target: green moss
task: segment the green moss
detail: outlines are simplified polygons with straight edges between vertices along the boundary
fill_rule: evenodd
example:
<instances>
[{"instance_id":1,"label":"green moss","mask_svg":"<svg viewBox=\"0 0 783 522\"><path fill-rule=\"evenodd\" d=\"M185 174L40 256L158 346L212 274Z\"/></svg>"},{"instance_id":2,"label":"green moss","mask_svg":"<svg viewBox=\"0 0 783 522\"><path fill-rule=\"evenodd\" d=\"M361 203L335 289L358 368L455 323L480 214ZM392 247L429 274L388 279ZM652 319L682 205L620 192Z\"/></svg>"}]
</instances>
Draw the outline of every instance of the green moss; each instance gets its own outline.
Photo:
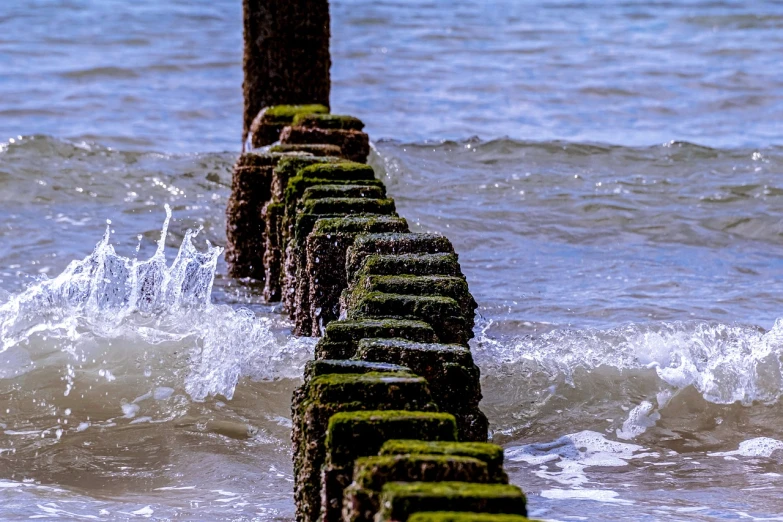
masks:
<instances>
[{"instance_id":1,"label":"green moss","mask_svg":"<svg viewBox=\"0 0 783 522\"><path fill-rule=\"evenodd\" d=\"M286 174L289 179L295 176L303 169L309 166L316 164L345 162L346 161L336 157L323 157L293 156L287 155L278 161L275 171Z\"/></svg>"},{"instance_id":2,"label":"green moss","mask_svg":"<svg viewBox=\"0 0 783 522\"><path fill-rule=\"evenodd\" d=\"M323 129L331 129L354 130L361 131L364 127L364 123L359 119L352 116L329 114L299 114L293 118L293 126L311 127Z\"/></svg>"},{"instance_id":3,"label":"green moss","mask_svg":"<svg viewBox=\"0 0 783 522\"><path fill-rule=\"evenodd\" d=\"M462 277L461 269L458 262L456 254L441 253L435 254L371 255L364 258L357 272L353 274L348 273L351 282L365 275L414 275L418 276L433 275L440 275Z\"/></svg>"},{"instance_id":4,"label":"green moss","mask_svg":"<svg viewBox=\"0 0 783 522\"><path fill-rule=\"evenodd\" d=\"M265 123L276 124L290 124L296 116L302 114L311 114L328 113L328 108L323 105L317 104L310 104L306 105L279 105L266 108L264 112L262 121Z\"/></svg>"},{"instance_id":5,"label":"green moss","mask_svg":"<svg viewBox=\"0 0 783 522\"><path fill-rule=\"evenodd\" d=\"M378 230L403 231L408 229L407 221L403 218L390 216L374 215L375 216L357 217L352 216L335 218L323 218L318 220L313 228L312 233L321 235L345 233L346 234L355 234Z\"/></svg>"},{"instance_id":6,"label":"green moss","mask_svg":"<svg viewBox=\"0 0 783 522\"><path fill-rule=\"evenodd\" d=\"M379 316L405 318L417 318L423 320L428 317L433 319L437 317L460 316L459 306L453 298L438 296L422 296L384 293L384 292L373 291L364 293L361 300L357 302L355 308L349 311L349 318L374 317Z\"/></svg>"},{"instance_id":7,"label":"green moss","mask_svg":"<svg viewBox=\"0 0 783 522\"><path fill-rule=\"evenodd\" d=\"M289 158L289 155L258 152L251 152L244 152L238 159L235 166L239 168L246 167L262 167L275 166L281 161Z\"/></svg>"},{"instance_id":8,"label":"green moss","mask_svg":"<svg viewBox=\"0 0 783 522\"><path fill-rule=\"evenodd\" d=\"M370 214L395 215L395 204L393 199L387 198L383 199L327 197L326 198L303 200L301 213L306 214Z\"/></svg>"},{"instance_id":9,"label":"green moss","mask_svg":"<svg viewBox=\"0 0 783 522\"><path fill-rule=\"evenodd\" d=\"M468 348L458 344L422 343L407 341L399 339L362 339L359 343L356 358L368 361L384 362L388 360L403 361L409 361L417 367L437 369L447 363L452 363L467 367L473 367L473 361L471 353Z\"/></svg>"},{"instance_id":10,"label":"green moss","mask_svg":"<svg viewBox=\"0 0 783 522\"><path fill-rule=\"evenodd\" d=\"M360 279L355 286L355 291L361 292L366 291L371 292L375 291L393 294L399 294L421 296L440 296L452 298L459 303L463 315L470 326L477 305L469 291L468 285L464 278L460 277L433 275L424 276L404 275L391 275L387 276L369 275Z\"/></svg>"},{"instance_id":11,"label":"green moss","mask_svg":"<svg viewBox=\"0 0 783 522\"><path fill-rule=\"evenodd\" d=\"M368 234L357 238L348 253L346 268L349 275L356 272L367 255L377 254L381 255L455 253L450 241L442 235L423 233L383 233L379 234Z\"/></svg>"},{"instance_id":12,"label":"green moss","mask_svg":"<svg viewBox=\"0 0 783 522\"><path fill-rule=\"evenodd\" d=\"M422 512L411 515L407 522L537 522L519 515L499 514L491 514L471 512L438 511L436 512Z\"/></svg>"},{"instance_id":13,"label":"green moss","mask_svg":"<svg viewBox=\"0 0 783 522\"><path fill-rule=\"evenodd\" d=\"M358 252L383 253L387 254L398 253L453 253L454 249L448 238L439 234L423 233L391 234L369 234L358 240L354 248Z\"/></svg>"},{"instance_id":14,"label":"green moss","mask_svg":"<svg viewBox=\"0 0 783 522\"><path fill-rule=\"evenodd\" d=\"M422 321L386 319L365 319L363 320L344 320L331 322L326 328L326 337L332 340L349 340L357 342L364 338L387 338L396 337L421 342L434 342L435 335L430 325Z\"/></svg>"},{"instance_id":15,"label":"green moss","mask_svg":"<svg viewBox=\"0 0 783 522\"><path fill-rule=\"evenodd\" d=\"M363 163L349 162L342 162L340 163L328 163L312 165L303 169L300 173L303 177L309 178L330 179L338 179L359 181L375 179L375 173L372 167Z\"/></svg>"},{"instance_id":16,"label":"green moss","mask_svg":"<svg viewBox=\"0 0 783 522\"><path fill-rule=\"evenodd\" d=\"M426 380L413 374L399 372L393 373L371 372L360 374L329 374L316 377L310 381L308 395L315 401L322 403L341 403L362 402L380 404L407 404L416 403L420 404L429 403L430 397Z\"/></svg>"},{"instance_id":17,"label":"green moss","mask_svg":"<svg viewBox=\"0 0 783 522\"><path fill-rule=\"evenodd\" d=\"M440 341L448 343L466 343L472 335L467 326L461 310L457 302L449 297L431 296L417 296L394 294L389 294L381 292L367 292L349 307L347 314L347 319L374 318L386 318L415 319L425 321L431 325Z\"/></svg>"},{"instance_id":18,"label":"green moss","mask_svg":"<svg viewBox=\"0 0 783 522\"><path fill-rule=\"evenodd\" d=\"M355 185L358 180L348 179L338 179L310 178L299 175L297 175L289 179L284 194L284 200L288 214L293 214L296 204L302 196L306 189L313 186L326 185ZM360 180L361 184L369 186L384 187L383 182L375 178L370 180Z\"/></svg>"},{"instance_id":19,"label":"green moss","mask_svg":"<svg viewBox=\"0 0 783 522\"><path fill-rule=\"evenodd\" d=\"M404 481L409 482L455 481L478 482L487 483L489 479L486 463L472 457L436 455L413 454L413 455L375 456L357 459L354 466L354 481L361 487L379 491L388 482Z\"/></svg>"},{"instance_id":20,"label":"green moss","mask_svg":"<svg viewBox=\"0 0 783 522\"><path fill-rule=\"evenodd\" d=\"M448 482L394 482L384 485L381 497L382 508L378 518L382 520L407 521L409 516L416 512L452 510L457 511L471 511L495 514L509 514L527 516L525 495L518 487L509 485L456 482Z\"/></svg>"},{"instance_id":21,"label":"green moss","mask_svg":"<svg viewBox=\"0 0 783 522\"><path fill-rule=\"evenodd\" d=\"M348 359L354 356L360 340L366 338L398 338L421 342L437 342L436 334L430 325L422 321L387 319L365 319L361 320L341 320L329 322L325 330L325 336L318 343L315 350L316 358L325 359Z\"/></svg>"},{"instance_id":22,"label":"green moss","mask_svg":"<svg viewBox=\"0 0 783 522\"><path fill-rule=\"evenodd\" d=\"M338 157L341 155L341 150L339 146L327 144L278 144L270 147L268 152L275 153L307 153L317 157L331 156Z\"/></svg>"},{"instance_id":23,"label":"green moss","mask_svg":"<svg viewBox=\"0 0 783 522\"><path fill-rule=\"evenodd\" d=\"M342 212L317 213L303 212L297 215L294 227L294 237L297 246L304 246L304 242L309 234L313 231L318 221L322 219L338 218L350 215L361 218L368 218L384 215L372 212L368 213L358 212L362 210L381 210L376 203L356 203L355 206L351 204L342 205L343 210L352 208L357 211L356 213ZM323 208L316 210L329 210L326 204ZM334 206L331 210L338 210ZM396 218L396 213L391 215ZM315 201L324 201L322 200L312 200Z\"/></svg>"},{"instance_id":24,"label":"green moss","mask_svg":"<svg viewBox=\"0 0 783 522\"><path fill-rule=\"evenodd\" d=\"M305 201L313 199L334 198L358 198L381 199L385 199L385 191L384 187L358 184L342 185L328 184L330 185L319 185L308 187L304 192L300 201Z\"/></svg>"},{"instance_id":25,"label":"green moss","mask_svg":"<svg viewBox=\"0 0 783 522\"><path fill-rule=\"evenodd\" d=\"M266 208L266 212L269 214L281 214L284 209L284 205L281 203L274 202L272 203L267 204Z\"/></svg>"},{"instance_id":26,"label":"green moss","mask_svg":"<svg viewBox=\"0 0 783 522\"><path fill-rule=\"evenodd\" d=\"M434 413L415 411L390 411L369 411L337 413L330 418L327 431L326 446L329 457L328 461L333 465L341 466L350 464L356 457L375 455L385 441L401 436L424 440L456 440L457 432L454 416L443 413Z\"/></svg>"},{"instance_id":27,"label":"green moss","mask_svg":"<svg viewBox=\"0 0 783 522\"><path fill-rule=\"evenodd\" d=\"M404 366L394 364L352 360L312 360L305 363L304 377L305 383L314 378L322 375L343 373L347 374L376 373L383 372L389 373L396 372L409 372L408 368Z\"/></svg>"},{"instance_id":28,"label":"green moss","mask_svg":"<svg viewBox=\"0 0 783 522\"><path fill-rule=\"evenodd\" d=\"M502 469L504 456L502 447L491 443L475 442L433 442L429 441L396 439L387 441L380 450L380 455L415 454L435 454L472 457L486 462L492 475L495 471Z\"/></svg>"}]
</instances>

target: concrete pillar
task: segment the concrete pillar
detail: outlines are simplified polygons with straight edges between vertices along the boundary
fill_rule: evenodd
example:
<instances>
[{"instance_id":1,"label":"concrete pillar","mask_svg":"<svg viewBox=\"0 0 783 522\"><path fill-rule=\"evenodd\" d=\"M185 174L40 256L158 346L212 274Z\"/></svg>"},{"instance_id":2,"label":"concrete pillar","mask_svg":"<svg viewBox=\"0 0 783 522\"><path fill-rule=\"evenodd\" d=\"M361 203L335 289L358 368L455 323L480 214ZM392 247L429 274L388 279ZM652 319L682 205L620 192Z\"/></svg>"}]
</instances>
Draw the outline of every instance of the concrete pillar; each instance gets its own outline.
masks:
<instances>
[{"instance_id":1,"label":"concrete pillar","mask_svg":"<svg viewBox=\"0 0 783 522\"><path fill-rule=\"evenodd\" d=\"M243 0L244 30L243 89L244 95L243 138L244 143L253 120L263 108L275 105L322 104L329 108L331 58L329 50L330 24L328 0Z\"/></svg>"}]
</instances>

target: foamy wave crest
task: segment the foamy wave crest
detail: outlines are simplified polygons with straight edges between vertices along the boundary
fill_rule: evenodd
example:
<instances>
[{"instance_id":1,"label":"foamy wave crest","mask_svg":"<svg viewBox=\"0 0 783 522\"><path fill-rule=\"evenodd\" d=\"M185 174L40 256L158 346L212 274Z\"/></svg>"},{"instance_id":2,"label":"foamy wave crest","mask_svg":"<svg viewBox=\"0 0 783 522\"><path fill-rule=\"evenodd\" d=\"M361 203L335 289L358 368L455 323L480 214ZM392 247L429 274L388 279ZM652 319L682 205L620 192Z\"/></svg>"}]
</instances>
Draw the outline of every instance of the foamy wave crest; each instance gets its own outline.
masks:
<instances>
[{"instance_id":1,"label":"foamy wave crest","mask_svg":"<svg viewBox=\"0 0 783 522\"><path fill-rule=\"evenodd\" d=\"M496 404L500 410L508 410L504 403L525 405L521 412L508 411L509 420L521 414L533 425L536 419L549 416L556 422L562 411L578 407L598 411L620 439L632 439L663 423L672 423L684 411L701 411L706 422L718 422L721 408L725 409L736 403L744 406L779 403L783 392L783 320L778 320L768 332L755 327L698 322L631 324L607 330L558 330L541 335L507 340L494 339L486 334L492 324L484 324L475 342L474 356L482 371L486 386L503 399ZM704 408L711 403L716 408Z\"/></svg>"},{"instance_id":2,"label":"foamy wave crest","mask_svg":"<svg viewBox=\"0 0 783 522\"><path fill-rule=\"evenodd\" d=\"M207 243L207 252L198 252L192 241L199 232L187 231L173 263L167 265L164 246L172 211L166 206L167 215L156 252L150 259L142 261L118 255L111 244L109 228L90 256L74 261L56 278L42 280L16 295L8 297L0 307L0 353L9 362L0 373L1 379L56 366L66 382L65 395L87 388L92 390L96 376L109 382L119 379L128 382L152 381L159 386L183 387L193 400L202 400L211 395L221 395L230 399L240 378L249 377L258 380L297 376L310 348L306 341L279 338L273 333L273 319L258 316L247 310L212 304L210 297L221 248Z\"/></svg>"},{"instance_id":3,"label":"foamy wave crest","mask_svg":"<svg viewBox=\"0 0 783 522\"><path fill-rule=\"evenodd\" d=\"M783 369L780 364L783 353L783 319L778 319L772 329L767 332L748 326L690 322L632 324L608 330L558 330L539 336L531 336L505 341L490 338L485 333L491 324L486 324L477 339L476 356L484 367L491 368L500 365L521 365L531 372L546 374L550 378L560 378L573 387L577 374L603 369L630 370L654 369L659 379L674 390L694 386L707 401L719 404L741 403L748 406L754 402L773 403L779 400L783 391Z\"/></svg>"}]
</instances>

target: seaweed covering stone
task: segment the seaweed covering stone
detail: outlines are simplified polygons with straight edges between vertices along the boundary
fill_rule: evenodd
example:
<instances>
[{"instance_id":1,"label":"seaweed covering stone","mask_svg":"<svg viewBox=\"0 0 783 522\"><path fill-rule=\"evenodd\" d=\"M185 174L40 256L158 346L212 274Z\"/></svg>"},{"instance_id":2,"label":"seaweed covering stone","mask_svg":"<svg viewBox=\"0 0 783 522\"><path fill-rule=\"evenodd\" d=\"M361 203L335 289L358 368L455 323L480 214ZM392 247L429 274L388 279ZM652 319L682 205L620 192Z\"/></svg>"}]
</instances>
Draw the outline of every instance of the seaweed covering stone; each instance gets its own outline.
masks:
<instances>
[{"instance_id":1,"label":"seaweed covering stone","mask_svg":"<svg viewBox=\"0 0 783 522\"><path fill-rule=\"evenodd\" d=\"M387 319L363 319L361 320L340 320L329 323L326 327L324 337L316 344L315 357L319 359L349 359L354 356L360 340L367 338L398 338L420 342L438 342L434 331L430 325L422 321Z\"/></svg>"},{"instance_id":2,"label":"seaweed covering stone","mask_svg":"<svg viewBox=\"0 0 783 522\"><path fill-rule=\"evenodd\" d=\"M323 105L313 104L307 105L279 105L266 108L260 111L249 126L250 138L252 147L256 148L273 143L279 140L281 132L285 126L290 125L296 116L302 114L324 113L328 112L328 108Z\"/></svg>"},{"instance_id":3,"label":"seaweed covering stone","mask_svg":"<svg viewBox=\"0 0 783 522\"><path fill-rule=\"evenodd\" d=\"M363 457L356 460L353 473L354 483L346 489L343 502L343 520L354 522L371 522L380 507L379 494L383 486L388 482L407 481L427 482L444 481L489 482L486 463L474 458L437 455L395 455L391 456Z\"/></svg>"},{"instance_id":4,"label":"seaweed covering stone","mask_svg":"<svg viewBox=\"0 0 783 522\"><path fill-rule=\"evenodd\" d=\"M269 148L269 152L285 153L298 152L308 153L318 157L332 156L337 157L341 157L342 153L340 148L336 145L320 144L278 144Z\"/></svg>"},{"instance_id":5,"label":"seaweed covering stone","mask_svg":"<svg viewBox=\"0 0 783 522\"><path fill-rule=\"evenodd\" d=\"M418 276L431 275L462 276L461 269L455 254L441 253L437 254L418 254L384 255L373 254L365 257L356 272L347 274L350 284L363 275L414 275Z\"/></svg>"},{"instance_id":6,"label":"seaweed covering stone","mask_svg":"<svg viewBox=\"0 0 783 522\"><path fill-rule=\"evenodd\" d=\"M284 128L280 134L280 141L285 144L316 143L330 144L339 146L344 156L353 161L366 162L370 152L369 138L367 134L358 130L335 128L323 128L308 126L290 126Z\"/></svg>"},{"instance_id":7,"label":"seaweed covering stone","mask_svg":"<svg viewBox=\"0 0 783 522\"><path fill-rule=\"evenodd\" d=\"M347 284L344 270L339 269L345 265L346 252L358 234L374 232L407 231L408 227L406 220L393 216L379 215L348 216L336 218L322 218L317 220L306 241L306 268L300 280L303 292L308 291L309 319L312 324L312 335L319 336L322 328L339 317L340 311L340 297Z\"/></svg>"},{"instance_id":8,"label":"seaweed covering stone","mask_svg":"<svg viewBox=\"0 0 783 522\"><path fill-rule=\"evenodd\" d=\"M386 442L378 452L382 455L409 454L434 454L472 457L484 461L488 466L488 470L494 482L507 483L508 479L503 469L504 454L501 446L485 442L452 442L394 439Z\"/></svg>"},{"instance_id":9,"label":"seaweed covering stone","mask_svg":"<svg viewBox=\"0 0 783 522\"><path fill-rule=\"evenodd\" d=\"M292 126L317 128L322 129L337 129L361 131L364 127L364 123L359 119L355 117L346 115L324 114L300 114L294 117Z\"/></svg>"},{"instance_id":10,"label":"seaweed covering stone","mask_svg":"<svg viewBox=\"0 0 783 522\"><path fill-rule=\"evenodd\" d=\"M502 484L484 484L460 482L395 482L384 485L381 496L381 508L378 519L399 522L406 522L413 513L425 511L440 511L449 510L527 516L525 496L519 487Z\"/></svg>"},{"instance_id":11,"label":"seaweed covering stone","mask_svg":"<svg viewBox=\"0 0 783 522\"><path fill-rule=\"evenodd\" d=\"M329 421L326 443L327 458L322 477L323 516L325 521L336 522L341 518L344 491L352 482L354 460L360 457L375 455L383 443L398 434L404 433L413 438L425 440L454 440L456 436L456 426L453 416L442 413L432 413L417 411L363 411L357 412L335 414Z\"/></svg>"},{"instance_id":12,"label":"seaweed covering stone","mask_svg":"<svg viewBox=\"0 0 783 522\"><path fill-rule=\"evenodd\" d=\"M411 515L408 520L410 522L536 522L523 516L518 515L500 514L492 514L472 512L436 511L434 512L422 512Z\"/></svg>"},{"instance_id":13,"label":"seaweed covering stone","mask_svg":"<svg viewBox=\"0 0 783 522\"><path fill-rule=\"evenodd\" d=\"M320 494L322 487L321 471L325 463L325 439L330 418L338 412L365 410L381 411L386 410L402 411L409 410L419 410L426 411L435 409L424 379L405 372L390 372L378 371L351 373L334 373L312 376L294 394L292 405L292 441L294 452L295 497L297 505L298 518L306 520L316 520L321 512Z\"/></svg>"},{"instance_id":14,"label":"seaweed covering stone","mask_svg":"<svg viewBox=\"0 0 783 522\"><path fill-rule=\"evenodd\" d=\"M442 342L449 343L466 344L473 335L472 330L468 329L460 307L456 301L450 297L432 296L419 296L378 292L367 292L354 305L347 310L347 319L376 318L392 318L421 320L430 324L438 337Z\"/></svg>"},{"instance_id":15,"label":"seaweed covering stone","mask_svg":"<svg viewBox=\"0 0 783 522\"><path fill-rule=\"evenodd\" d=\"M442 411L453 414L457 421L460 441L486 442L488 435L488 421L479 408L479 403L482 398L479 369L473 362L472 356L468 348L452 344L419 343L397 339L363 339L359 342L355 358L360 360L401 364L427 379L434 400Z\"/></svg>"}]
</instances>

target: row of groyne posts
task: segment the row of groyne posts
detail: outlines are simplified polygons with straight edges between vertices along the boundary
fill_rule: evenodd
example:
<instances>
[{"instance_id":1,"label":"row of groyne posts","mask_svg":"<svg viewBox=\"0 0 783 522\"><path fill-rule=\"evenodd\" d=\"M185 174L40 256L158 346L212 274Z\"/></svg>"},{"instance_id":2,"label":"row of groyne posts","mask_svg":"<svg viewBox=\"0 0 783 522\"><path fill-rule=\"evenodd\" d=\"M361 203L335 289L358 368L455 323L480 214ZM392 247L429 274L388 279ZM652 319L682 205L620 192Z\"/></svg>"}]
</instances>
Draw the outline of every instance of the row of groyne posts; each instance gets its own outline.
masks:
<instances>
[{"instance_id":1,"label":"row of groyne posts","mask_svg":"<svg viewBox=\"0 0 783 522\"><path fill-rule=\"evenodd\" d=\"M469 347L476 307L451 242L442 235L412 232L367 160L371 147L360 119L329 113L329 17L327 0L244 0L245 44L245 83L244 151L235 165L227 214L227 259L231 276L262 281L265 301L282 303L293 322L295 335L320 337L312 360L306 365L303 383L292 396L293 450L297 521L506 522L526 520L526 499L520 488L508 484L501 447L487 442L489 422L478 406L481 396L478 367L474 364Z\"/></svg>"}]
</instances>

